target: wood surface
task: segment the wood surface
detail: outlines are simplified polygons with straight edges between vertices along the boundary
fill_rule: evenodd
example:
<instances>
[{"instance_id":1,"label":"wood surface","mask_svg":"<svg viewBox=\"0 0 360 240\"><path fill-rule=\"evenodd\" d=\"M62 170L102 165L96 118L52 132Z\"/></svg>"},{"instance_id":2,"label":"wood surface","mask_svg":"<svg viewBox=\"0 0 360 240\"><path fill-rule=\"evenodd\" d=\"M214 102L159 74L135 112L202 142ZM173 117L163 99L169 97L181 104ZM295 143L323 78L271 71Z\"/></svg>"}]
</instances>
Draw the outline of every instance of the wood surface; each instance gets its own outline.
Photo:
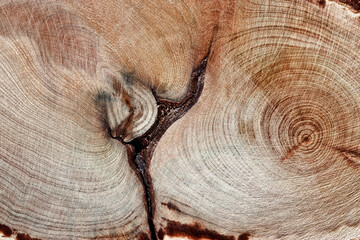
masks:
<instances>
[{"instance_id":1,"label":"wood surface","mask_svg":"<svg viewBox=\"0 0 360 240\"><path fill-rule=\"evenodd\" d=\"M246 240L275 239L354 239L360 238L360 4L357 0L130 0L0 0L0 239L126 239L149 240L179 239Z\"/></svg>"}]
</instances>

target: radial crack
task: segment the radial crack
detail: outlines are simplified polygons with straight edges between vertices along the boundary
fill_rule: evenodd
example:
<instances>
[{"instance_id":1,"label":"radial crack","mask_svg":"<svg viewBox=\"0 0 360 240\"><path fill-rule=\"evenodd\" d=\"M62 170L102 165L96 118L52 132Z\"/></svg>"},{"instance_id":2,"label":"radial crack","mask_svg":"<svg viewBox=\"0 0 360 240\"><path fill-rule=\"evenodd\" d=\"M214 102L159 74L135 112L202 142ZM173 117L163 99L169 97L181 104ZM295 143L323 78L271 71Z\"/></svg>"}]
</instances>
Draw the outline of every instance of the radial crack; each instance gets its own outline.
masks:
<instances>
[{"instance_id":1,"label":"radial crack","mask_svg":"<svg viewBox=\"0 0 360 240\"><path fill-rule=\"evenodd\" d=\"M207 60L211 48L198 67L193 70L190 77L190 81L186 95L181 101L177 102L168 100L158 97L154 90L152 91L157 103L158 113L155 121L148 131L141 136L129 142L125 142L121 137L111 137L122 142L127 148L129 163L136 172L144 187L148 221L152 240L157 240L158 238L153 220L155 208L154 199L154 192L149 171L150 162L154 151L157 144L164 133L172 124L183 116L198 100L201 94L204 84L204 77L207 64Z\"/></svg>"}]
</instances>

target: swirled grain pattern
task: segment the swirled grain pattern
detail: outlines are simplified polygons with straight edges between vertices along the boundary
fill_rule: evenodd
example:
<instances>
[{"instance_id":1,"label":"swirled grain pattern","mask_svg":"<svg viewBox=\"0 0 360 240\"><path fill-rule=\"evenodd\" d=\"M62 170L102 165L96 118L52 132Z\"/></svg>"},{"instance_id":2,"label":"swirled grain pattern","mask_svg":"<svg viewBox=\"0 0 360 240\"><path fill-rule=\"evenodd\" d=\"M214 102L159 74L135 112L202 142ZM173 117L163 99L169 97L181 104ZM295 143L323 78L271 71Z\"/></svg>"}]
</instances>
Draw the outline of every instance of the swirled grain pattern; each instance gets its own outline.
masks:
<instances>
[{"instance_id":1,"label":"swirled grain pattern","mask_svg":"<svg viewBox=\"0 0 360 240\"><path fill-rule=\"evenodd\" d=\"M360 184L360 114L360 33L359 16L335 2L303 1L248 1L238 2L227 11L226 21L220 20L219 28L209 60L204 91L197 105L165 133L154 154L151 171L157 202L156 226L163 235L183 236L173 231L174 222L180 226L199 226L194 228L214 230L219 234L236 240L248 232L249 239L348 239L360 236Z\"/></svg>"},{"instance_id":2,"label":"swirled grain pattern","mask_svg":"<svg viewBox=\"0 0 360 240\"><path fill-rule=\"evenodd\" d=\"M107 128L114 129L123 134L124 138L132 138L145 132L152 124L156 115L155 102L150 89L145 88L139 81L125 73L125 69L113 60L109 51L109 43L100 36L79 17L75 12L59 3L51 2L28 1L24 3L5 3L0 6L0 103L0 223L11 230L20 239L27 234L33 238L50 239L89 239L94 238L115 239L136 239L140 233L149 234L144 203L144 193L140 182L128 163L126 147L110 137Z\"/></svg>"},{"instance_id":3,"label":"swirled grain pattern","mask_svg":"<svg viewBox=\"0 0 360 240\"><path fill-rule=\"evenodd\" d=\"M360 236L360 121L360 24L358 0L244 0L240 1L194 0L173 1L119 0L2 0L0 7L0 234L17 240L46 239L115 239L160 240L175 237L194 239L240 240L267 239L354 239Z\"/></svg>"}]
</instances>

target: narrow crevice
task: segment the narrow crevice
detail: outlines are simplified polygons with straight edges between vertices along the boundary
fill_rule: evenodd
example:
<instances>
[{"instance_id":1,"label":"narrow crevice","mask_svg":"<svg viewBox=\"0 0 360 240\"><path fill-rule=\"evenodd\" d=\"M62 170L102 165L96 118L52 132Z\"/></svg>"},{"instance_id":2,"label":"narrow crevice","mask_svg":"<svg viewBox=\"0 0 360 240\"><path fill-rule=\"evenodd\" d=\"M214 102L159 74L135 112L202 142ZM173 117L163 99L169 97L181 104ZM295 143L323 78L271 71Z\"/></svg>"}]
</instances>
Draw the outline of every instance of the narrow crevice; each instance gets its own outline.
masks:
<instances>
[{"instance_id":1,"label":"narrow crevice","mask_svg":"<svg viewBox=\"0 0 360 240\"><path fill-rule=\"evenodd\" d=\"M153 188L151 183L151 179L149 175L147 170L144 171L144 172L140 174L142 182L144 187L146 202L148 218L148 222L150 230L152 240L156 240L158 239L156 233L156 231L153 219L154 218L154 214L153 213L154 209L152 201L153 197Z\"/></svg>"},{"instance_id":2,"label":"narrow crevice","mask_svg":"<svg viewBox=\"0 0 360 240\"><path fill-rule=\"evenodd\" d=\"M158 97L154 90L152 91L157 103L158 113L155 122L145 134L128 142L124 142L121 137L112 137L122 142L127 148L129 162L131 166L136 172L143 185L145 193L145 199L148 218L148 222L151 234L151 240L158 240L157 232L155 228L154 221L155 204L154 203L154 192L149 169L151 159L156 146L162 136L169 127L186 113L198 100L201 94L204 84L204 78L209 52L208 53L197 68L193 70L190 77L190 81L186 95L181 101L175 102Z\"/></svg>"}]
</instances>

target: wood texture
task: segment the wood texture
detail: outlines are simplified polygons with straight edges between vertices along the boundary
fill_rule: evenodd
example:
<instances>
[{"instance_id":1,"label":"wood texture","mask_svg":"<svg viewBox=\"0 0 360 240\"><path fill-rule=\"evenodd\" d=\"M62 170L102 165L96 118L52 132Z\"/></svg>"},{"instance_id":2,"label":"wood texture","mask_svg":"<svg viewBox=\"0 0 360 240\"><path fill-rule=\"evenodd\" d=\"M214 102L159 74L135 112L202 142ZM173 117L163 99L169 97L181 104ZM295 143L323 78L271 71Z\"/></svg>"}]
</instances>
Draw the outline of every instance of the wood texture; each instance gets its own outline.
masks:
<instances>
[{"instance_id":1,"label":"wood texture","mask_svg":"<svg viewBox=\"0 0 360 240\"><path fill-rule=\"evenodd\" d=\"M360 17L358 1L332 0L240 0L129 1L61 0L1 0L0 8L0 231L4 237L23 239L197 239L241 240L266 239L355 239L360 237L360 75Z\"/></svg>"},{"instance_id":2,"label":"wood texture","mask_svg":"<svg viewBox=\"0 0 360 240\"><path fill-rule=\"evenodd\" d=\"M157 200L158 216L155 221L162 231L178 234L173 228L188 227L215 230L223 235L223 239L235 239L242 234L249 233L251 239L348 239L359 235L359 159L359 71L359 18L337 4L320 5L314 2L300 1L295 2L287 1L243 1L234 6L232 29L220 27L207 72L204 91L197 105L167 131L155 152L151 168Z\"/></svg>"}]
</instances>

